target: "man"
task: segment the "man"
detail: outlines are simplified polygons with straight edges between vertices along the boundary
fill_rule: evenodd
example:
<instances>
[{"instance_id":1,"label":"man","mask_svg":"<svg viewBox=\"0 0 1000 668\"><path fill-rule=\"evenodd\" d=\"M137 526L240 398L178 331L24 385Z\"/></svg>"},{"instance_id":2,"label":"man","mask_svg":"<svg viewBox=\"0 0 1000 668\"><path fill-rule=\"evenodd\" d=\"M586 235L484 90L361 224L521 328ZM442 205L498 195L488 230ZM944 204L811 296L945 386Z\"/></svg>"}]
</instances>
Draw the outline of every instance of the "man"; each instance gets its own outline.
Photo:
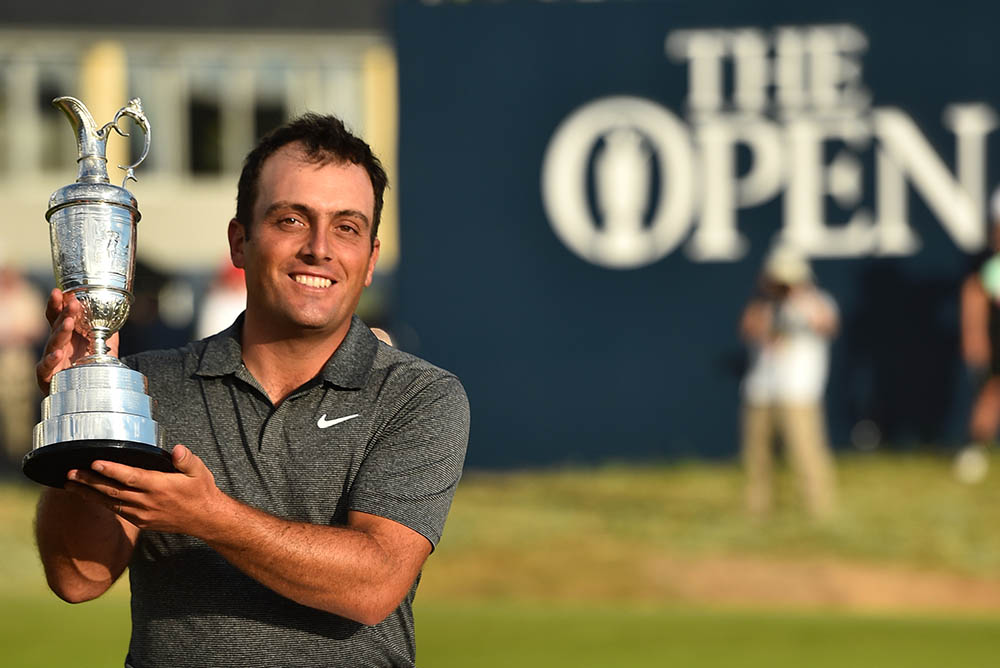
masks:
<instances>
[{"instance_id":1,"label":"man","mask_svg":"<svg viewBox=\"0 0 1000 668\"><path fill-rule=\"evenodd\" d=\"M750 511L759 515L771 510L773 490L773 436L779 432L791 465L799 480L807 509L815 518L824 519L835 510L834 468L827 437L822 405L829 362L829 341L838 328L838 315L833 299L814 285L808 261L790 247L778 247L767 259L760 283L760 294L753 298L744 311L740 326L741 335L751 350L751 364L743 383L743 435L742 454L747 476L747 501Z\"/></svg>"},{"instance_id":2,"label":"man","mask_svg":"<svg viewBox=\"0 0 1000 668\"><path fill-rule=\"evenodd\" d=\"M363 289L370 284L379 249L377 229L387 178L368 146L333 118L307 115L265 137L248 157L240 180L236 215L227 229L233 263L246 271L247 309L227 331L181 349L138 354L125 361L146 375L171 452L177 473L158 473L98 460L89 470L70 470L65 490L47 490L38 506L37 540L50 587L62 598L76 603L101 595L128 566L132 593L132 634L126 665L135 668L199 666L413 666L415 654L411 605L421 567L438 539L461 471L468 431L468 404L456 377L380 342L354 314ZM47 310L53 330L37 374L44 392L54 372L66 366L83 344L74 332L80 305L54 290Z\"/></svg>"},{"instance_id":3,"label":"man","mask_svg":"<svg viewBox=\"0 0 1000 668\"><path fill-rule=\"evenodd\" d=\"M992 222L988 247L972 259L972 269L961 285L960 298L961 336L962 354L976 393L968 421L968 431L971 443L959 452L954 463L954 473L959 480L970 484L981 482L988 473L989 463L987 452L995 440L1000 424L1000 187L991 194L990 215Z\"/></svg>"}]
</instances>

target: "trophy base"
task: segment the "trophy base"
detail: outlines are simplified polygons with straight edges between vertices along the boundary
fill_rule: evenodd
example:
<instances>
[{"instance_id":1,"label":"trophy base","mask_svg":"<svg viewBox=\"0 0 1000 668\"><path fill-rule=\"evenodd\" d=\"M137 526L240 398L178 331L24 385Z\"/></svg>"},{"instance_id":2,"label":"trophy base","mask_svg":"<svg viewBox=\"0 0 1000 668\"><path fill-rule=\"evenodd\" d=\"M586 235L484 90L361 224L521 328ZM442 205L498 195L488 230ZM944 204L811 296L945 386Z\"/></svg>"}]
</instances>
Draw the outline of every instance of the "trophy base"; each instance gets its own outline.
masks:
<instances>
[{"instance_id":1,"label":"trophy base","mask_svg":"<svg viewBox=\"0 0 1000 668\"><path fill-rule=\"evenodd\" d=\"M137 442L101 439L92 439L57 443L34 449L23 458L22 471L30 479L41 484L62 489L67 479L66 474L73 469L89 469L92 462L96 460L111 461L143 469L175 473L170 452L152 445Z\"/></svg>"}]
</instances>

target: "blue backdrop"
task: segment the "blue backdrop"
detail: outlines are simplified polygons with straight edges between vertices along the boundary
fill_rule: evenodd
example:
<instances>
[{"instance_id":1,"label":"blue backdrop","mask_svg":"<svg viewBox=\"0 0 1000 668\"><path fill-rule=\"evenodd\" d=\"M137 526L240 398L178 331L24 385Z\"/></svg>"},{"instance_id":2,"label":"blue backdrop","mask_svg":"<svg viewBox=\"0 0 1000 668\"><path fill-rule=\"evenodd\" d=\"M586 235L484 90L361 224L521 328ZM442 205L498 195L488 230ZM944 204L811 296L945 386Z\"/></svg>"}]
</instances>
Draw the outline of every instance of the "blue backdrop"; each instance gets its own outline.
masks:
<instances>
[{"instance_id":1,"label":"blue backdrop","mask_svg":"<svg viewBox=\"0 0 1000 668\"><path fill-rule=\"evenodd\" d=\"M653 101L690 126L695 122L687 107L691 84L688 61L667 55L666 40L678 31L750 27L769 39L779 27L849 25L864 37L865 46L854 55L863 69L859 81L870 96L861 116L876 108L901 108L956 179L956 135L944 125L943 112L949 104L975 102L997 107L998 51L991 30L1000 12L963 0L925 10L911 3L893 1L792 8L783 3L699 2L401 4L395 17L400 81L400 160L401 262L397 271L396 326L403 346L460 375L474 408L469 463L475 466L510 466L616 458L734 454L738 447L739 378L745 360L736 325L767 250L786 220L783 192L737 212L738 229L749 245L738 259L699 261L685 252L687 240L645 267L607 268L577 255L558 238L542 199L541 172L546 150L561 123L576 110L597 99L623 94ZM852 427L871 419L891 448L926 443L944 447L961 441L970 394L958 350L957 290L974 248L961 248L915 186L907 184L907 224L920 238L920 248L909 254L858 253L813 259L815 275L841 306L843 329L835 342L827 403L833 442L848 447ZM850 205L826 195L823 209L832 228L878 198L876 140L853 154L861 175L861 201ZM984 184L995 184L992 161L1000 133L989 132L985 141ZM585 189L595 221L600 208L592 163ZM744 146L736 152L738 174L752 169L752 157ZM828 165L848 141L826 141L824 159ZM782 109L772 105L761 116L784 128ZM653 182L666 169L661 156L652 163ZM727 91L735 76L730 63L722 70ZM662 193L654 187L644 225Z\"/></svg>"}]
</instances>

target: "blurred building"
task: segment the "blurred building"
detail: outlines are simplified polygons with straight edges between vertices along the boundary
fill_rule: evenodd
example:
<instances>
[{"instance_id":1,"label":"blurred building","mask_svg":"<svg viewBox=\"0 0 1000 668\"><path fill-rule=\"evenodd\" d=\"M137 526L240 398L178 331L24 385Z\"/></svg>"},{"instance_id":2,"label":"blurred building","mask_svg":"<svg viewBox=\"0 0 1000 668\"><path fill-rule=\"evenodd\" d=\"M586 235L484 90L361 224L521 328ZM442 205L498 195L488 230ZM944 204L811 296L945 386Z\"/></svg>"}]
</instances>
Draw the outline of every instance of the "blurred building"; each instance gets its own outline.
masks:
<instances>
[{"instance_id":1,"label":"blurred building","mask_svg":"<svg viewBox=\"0 0 1000 668\"><path fill-rule=\"evenodd\" d=\"M0 9L0 196L7 211L0 224L10 255L20 267L36 275L48 275L50 264L48 234L44 226L45 203L53 190L75 179L76 147L68 121L50 105L52 98L67 94L83 100L101 126L131 97L140 97L153 129L148 159L135 171L140 181L129 186L141 206L138 253L161 271L210 274L227 253L225 227L235 208L236 181L244 155L257 137L285 120L307 110L337 115L374 145L395 183L396 105L395 60L387 30L389 2L260 2L170 3L53 2L40 6L22 3ZM383 214L381 272L391 272L396 258L396 206L390 189ZM131 140L109 139L109 174L118 184L123 174L111 165L132 163L142 148L142 134L136 131Z\"/></svg>"}]
</instances>

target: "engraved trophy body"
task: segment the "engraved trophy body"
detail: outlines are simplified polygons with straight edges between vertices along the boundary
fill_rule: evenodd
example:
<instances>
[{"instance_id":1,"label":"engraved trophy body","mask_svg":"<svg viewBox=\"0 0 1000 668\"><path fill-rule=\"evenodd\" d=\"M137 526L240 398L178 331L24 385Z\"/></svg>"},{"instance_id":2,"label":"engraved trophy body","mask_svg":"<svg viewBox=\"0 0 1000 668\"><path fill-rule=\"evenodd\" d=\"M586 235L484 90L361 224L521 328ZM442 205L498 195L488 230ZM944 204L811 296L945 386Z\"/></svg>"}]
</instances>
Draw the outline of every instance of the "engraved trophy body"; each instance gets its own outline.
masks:
<instances>
[{"instance_id":1,"label":"engraved trophy body","mask_svg":"<svg viewBox=\"0 0 1000 668\"><path fill-rule=\"evenodd\" d=\"M53 376L49 396L43 399L41 421L33 430L33 449L25 456L21 467L26 476L39 483L61 488L71 468L89 468L91 461L102 459L154 470L173 471L170 453L160 446L160 428L152 418L152 404L145 377L110 354L107 341L126 321L133 297L136 225L140 217L135 198L124 187L148 152L150 140L149 125L138 99L133 99L100 129L83 103L71 96L53 99L53 104L67 115L77 136L79 173L77 181L58 190L51 196L46 218L49 222L53 269L58 288L75 296L83 310L75 329L89 340L87 355ZM117 124L124 115L130 118L144 131L145 145L139 161L127 167L122 187L110 184L106 164L106 143L112 131L127 137Z\"/></svg>"}]
</instances>

